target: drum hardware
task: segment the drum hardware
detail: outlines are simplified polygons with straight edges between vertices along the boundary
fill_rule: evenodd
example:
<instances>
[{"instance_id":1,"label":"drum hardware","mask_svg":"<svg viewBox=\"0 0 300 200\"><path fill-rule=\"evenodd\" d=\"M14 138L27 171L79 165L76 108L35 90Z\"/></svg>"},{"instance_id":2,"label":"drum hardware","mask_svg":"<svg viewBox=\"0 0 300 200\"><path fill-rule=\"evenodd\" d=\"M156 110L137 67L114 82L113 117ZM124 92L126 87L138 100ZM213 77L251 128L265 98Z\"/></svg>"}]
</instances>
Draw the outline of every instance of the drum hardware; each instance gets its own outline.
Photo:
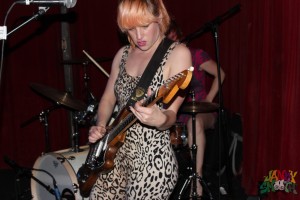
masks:
<instances>
[{"instance_id":1,"label":"drum hardware","mask_svg":"<svg viewBox=\"0 0 300 200\"><path fill-rule=\"evenodd\" d=\"M89 64L91 59L93 63L97 62L94 60L101 62L113 60L110 58L101 58L95 59L91 58L84 50L84 53L88 55L89 59L80 59L76 60L64 61L63 64L81 64L83 67L83 71L84 71L83 75L84 91L85 101L88 105L87 106L84 110L79 111L75 113L74 119L78 124L79 125L86 125L90 126L91 121L95 114L98 106L98 101L92 93L89 88L89 85L90 77L87 72L87 67ZM105 74L108 74L105 72L104 70Z\"/></svg>"},{"instance_id":2,"label":"drum hardware","mask_svg":"<svg viewBox=\"0 0 300 200\"><path fill-rule=\"evenodd\" d=\"M61 163L65 163L64 162L69 160L72 161L76 159L75 156L71 156L67 157L57 157L57 158Z\"/></svg>"},{"instance_id":3,"label":"drum hardware","mask_svg":"<svg viewBox=\"0 0 300 200\"><path fill-rule=\"evenodd\" d=\"M50 152L51 146L50 148L49 131L48 117L50 112L58 108L60 106L56 105L53 105L55 106L50 107L47 109L42 110L38 115L36 115L30 119L21 124L21 127L24 127L36 120L38 120L42 123L43 123L45 130L45 153Z\"/></svg>"},{"instance_id":4,"label":"drum hardware","mask_svg":"<svg viewBox=\"0 0 300 200\"><path fill-rule=\"evenodd\" d=\"M89 87L88 83L90 79L90 77L87 72L87 67L89 63L87 60L86 62L82 63L83 67L84 75L83 73L84 89L85 91L84 92L86 99L86 103L89 104L96 101L96 99L90 90Z\"/></svg>"},{"instance_id":5,"label":"drum hardware","mask_svg":"<svg viewBox=\"0 0 300 200\"><path fill-rule=\"evenodd\" d=\"M56 107L55 108L61 105L73 110L81 111L85 110L87 106L86 105L85 103L72 97L72 95L67 92L62 92L50 87L40 84L36 83L32 83L30 86L33 90L44 97L48 98L56 103ZM72 141L72 143L74 151L76 152L80 151L78 143L78 136L79 134L77 121L74 122L74 120L73 120L74 132L72 136L73 143ZM50 152L50 147L48 135L48 122L47 117L49 112L42 112L44 117L44 122L46 129L45 133L46 137L47 144L46 147L46 152ZM76 120L76 116L75 114L75 118Z\"/></svg>"},{"instance_id":6,"label":"drum hardware","mask_svg":"<svg viewBox=\"0 0 300 200\"><path fill-rule=\"evenodd\" d=\"M86 123L85 117L88 116L87 118L90 123L88 124L91 125L95 124L97 110L98 106L98 102L99 103L90 91L88 85L89 77L86 72L86 67L90 61L97 67L101 70L101 72L107 76L109 79L109 75L104 68L102 68L98 62L108 61L112 61L114 59L110 58L100 59L95 59L84 50L83 51L83 52L87 57L89 60L82 63L83 64L85 73L84 78L85 87L87 92L88 106L87 110L82 113L79 113L79 123ZM118 109L119 110L117 105L115 105L114 110L112 114L111 118L108 124L112 124L115 119L118 113Z\"/></svg>"},{"instance_id":7,"label":"drum hardware","mask_svg":"<svg viewBox=\"0 0 300 200\"><path fill-rule=\"evenodd\" d=\"M113 59L108 57L96 58L92 58L84 49L83 52L86 55L88 59L84 58L68 60L65 60L61 63L64 64L70 64L68 65L78 64L83 65L84 71L84 77L83 77L85 89L87 90L87 100L88 104L94 101L96 101L96 99L90 91L89 92L88 82L90 79L90 78L87 73L86 67L92 62L93 63L108 77L109 77L109 74L97 63L100 62L105 62L112 61Z\"/></svg>"},{"instance_id":8,"label":"drum hardware","mask_svg":"<svg viewBox=\"0 0 300 200\"><path fill-rule=\"evenodd\" d=\"M176 122L175 125L170 128L170 140L173 147L176 150L186 146L187 144L187 131L186 126L185 124L180 122Z\"/></svg>"},{"instance_id":9,"label":"drum hardware","mask_svg":"<svg viewBox=\"0 0 300 200\"><path fill-rule=\"evenodd\" d=\"M81 111L86 109L86 104L83 102L74 98L69 92L62 92L50 87L42 85L42 84L35 83L31 83L30 87L36 92L41 95L54 101L56 104L65 106L73 110L77 110Z\"/></svg>"},{"instance_id":10,"label":"drum hardware","mask_svg":"<svg viewBox=\"0 0 300 200\"><path fill-rule=\"evenodd\" d=\"M90 119L91 115L95 115L95 110L97 109L98 103L98 102L92 93L89 88L89 83L90 78L87 72L87 68L88 62L84 62L83 65L84 73L83 77L84 87L84 92L86 99L86 103L88 104L85 110L77 112L75 115L75 121L80 125L85 125L88 123L86 122L92 120Z\"/></svg>"},{"instance_id":11,"label":"drum hardware","mask_svg":"<svg viewBox=\"0 0 300 200\"><path fill-rule=\"evenodd\" d=\"M201 176L197 174L196 169L196 157L197 153L196 136L196 114L206 112L212 112L218 109L218 108L217 104L215 104L204 102L196 102L195 99L195 95L193 90L192 92L192 99L191 103L184 104L180 110L180 112L188 114L192 116L192 139L191 154L192 152L191 160L192 164L191 168L191 172L190 176L186 179L179 193L178 199L181 199L183 193L187 188L190 183L192 183L192 190L191 199L196 200L200 197L197 193L197 179L203 187L207 192L210 200L213 200L213 197L206 183L202 178Z\"/></svg>"},{"instance_id":12,"label":"drum hardware","mask_svg":"<svg viewBox=\"0 0 300 200\"><path fill-rule=\"evenodd\" d=\"M85 111L81 111L76 113L75 115L75 119L79 125L86 125L90 126L92 123L92 121L97 111L98 106L98 102L94 101L95 102L90 103Z\"/></svg>"},{"instance_id":13,"label":"drum hardware","mask_svg":"<svg viewBox=\"0 0 300 200\"><path fill-rule=\"evenodd\" d=\"M83 51L83 52L89 59L91 61L96 65L94 66L97 66L102 72L103 73L109 78L109 74L105 71L106 70L102 68L97 61L97 59L95 59L84 50ZM108 124L109 124L109 125L113 123L115 119L118 115L118 111L119 109L117 105L115 105L114 110L112 114L111 118ZM111 61L112 59L108 60L106 61ZM95 119L93 119L94 121L95 123ZM96 115L96 112L95 113Z\"/></svg>"},{"instance_id":14,"label":"drum hardware","mask_svg":"<svg viewBox=\"0 0 300 200\"><path fill-rule=\"evenodd\" d=\"M75 114L72 121L73 123L73 128L74 126L73 132L71 136L72 140L72 151L75 152L80 152L81 150L79 146L79 130L77 118L76 114Z\"/></svg>"}]
</instances>

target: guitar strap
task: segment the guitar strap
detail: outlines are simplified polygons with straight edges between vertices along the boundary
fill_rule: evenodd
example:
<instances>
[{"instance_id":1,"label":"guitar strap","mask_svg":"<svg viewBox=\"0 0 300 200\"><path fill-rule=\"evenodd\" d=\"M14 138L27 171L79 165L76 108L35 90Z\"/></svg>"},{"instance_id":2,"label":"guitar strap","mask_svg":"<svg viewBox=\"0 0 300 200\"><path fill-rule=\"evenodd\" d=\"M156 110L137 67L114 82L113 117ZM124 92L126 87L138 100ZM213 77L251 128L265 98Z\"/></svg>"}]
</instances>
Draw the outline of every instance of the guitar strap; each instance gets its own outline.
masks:
<instances>
[{"instance_id":1,"label":"guitar strap","mask_svg":"<svg viewBox=\"0 0 300 200\"><path fill-rule=\"evenodd\" d=\"M171 40L167 38L164 38L154 53L146 68L143 73L142 78L141 76L140 80L135 88L132 93L131 96L128 101L126 107L127 108L130 106L134 106L135 103L143 98L153 78L155 73L160 65L160 63L162 60L166 52L170 46L174 41Z\"/></svg>"}]
</instances>

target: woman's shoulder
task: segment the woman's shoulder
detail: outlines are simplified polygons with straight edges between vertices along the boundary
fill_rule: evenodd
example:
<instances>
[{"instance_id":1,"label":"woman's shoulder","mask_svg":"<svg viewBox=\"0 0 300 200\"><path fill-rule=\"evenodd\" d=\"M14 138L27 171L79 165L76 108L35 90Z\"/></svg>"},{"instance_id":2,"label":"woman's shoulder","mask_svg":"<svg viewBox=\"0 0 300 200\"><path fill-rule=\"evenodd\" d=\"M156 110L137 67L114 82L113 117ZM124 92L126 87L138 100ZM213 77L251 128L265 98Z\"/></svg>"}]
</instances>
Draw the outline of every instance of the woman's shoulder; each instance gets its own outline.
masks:
<instances>
[{"instance_id":1,"label":"woman's shoulder","mask_svg":"<svg viewBox=\"0 0 300 200\"><path fill-rule=\"evenodd\" d=\"M190 68L188 67L192 66L192 59L191 54L189 50L186 46L185 44L177 43L176 44L176 45L171 53L169 57L167 66L169 66L169 77L174 75L184 70Z\"/></svg>"},{"instance_id":2,"label":"woman's shoulder","mask_svg":"<svg viewBox=\"0 0 300 200\"><path fill-rule=\"evenodd\" d=\"M181 60L182 63L182 59L186 60L187 62L191 61L191 53L189 49L185 44L181 43L176 43L176 44L175 48L174 48L171 56L174 61L177 62Z\"/></svg>"},{"instance_id":3,"label":"woman's shoulder","mask_svg":"<svg viewBox=\"0 0 300 200\"><path fill-rule=\"evenodd\" d=\"M123 56L128 54L129 47L131 46L127 45L124 45L126 46L121 47L117 52L114 57L114 61L117 60L115 61L120 61L122 57L125 57Z\"/></svg>"},{"instance_id":4,"label":"woman's shoulder","mask_svg":"<svg viewBox=\"0 0 300 200\"><path fill-rule=\"evenodd\" d=\"M126 46L123 46L117 51L116 56L118 55L122 55L123 54L127 51L129 50L130 46L128 45L124 45Z\"/></svg>"}]
</instances>

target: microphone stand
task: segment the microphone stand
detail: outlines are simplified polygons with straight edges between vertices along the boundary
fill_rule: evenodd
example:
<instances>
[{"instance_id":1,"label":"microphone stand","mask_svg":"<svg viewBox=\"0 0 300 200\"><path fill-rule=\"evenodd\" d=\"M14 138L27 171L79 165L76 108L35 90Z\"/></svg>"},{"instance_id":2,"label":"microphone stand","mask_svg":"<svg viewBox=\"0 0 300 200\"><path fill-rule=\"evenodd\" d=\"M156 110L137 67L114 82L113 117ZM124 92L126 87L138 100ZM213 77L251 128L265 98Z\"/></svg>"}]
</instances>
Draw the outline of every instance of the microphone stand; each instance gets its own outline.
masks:
<instances>
[{"instance_id":1,"label":"microphone stand","mask_svg":"<svg viewBox=\"0 0 300 200\"><path fill-rule=\"evenodd\" d=\"M211 30L213 34L215 47L215 52L217 67L218 89L219 91L218 96L219 106L218 113L219 111L218 120L218 124L219 132L218 130L219 136L218 134L219 140L219 173L218 171L219 179L219 183L221 182L220 178L221 176L221 172L220 174L221 168L221 146L220 148L221 141L221 137L223 134L222 128L225 127L225 122L223 127L221 122L225 121L223 117L225 114L223 102L222 90L221 75L221 71L219 55L219 49L218 30L218 26L227 19L235 14L239 11L240 11L240 4L237 4L237 5L233 7L223 14L217 17L210 22L207 23L201 28L195 32L182 39L181 42L188 44L190 41L196 38L206 31ZM227 142L224 142L225 150L227 150L228 149L226 143ZM220 197L221 187L219 187L219 199ZM209 193L211 199L213 198L212 197Z\"/></svg>"},{"instance_id":2,"label":"microphone stand","mask_svg":"<svg viewBox=\"0 0 300 200\"><path fill-rule=\"evenodd\" d=\"M56 200L61 200L61 198L59 190L57 186L55 178L48 172L44 170L36 169L30 169L19 166L15 161L11 160L6 156L4 156L3 159L7 165L9 165L15 171L18 176L23 176L23 175L29 178L31 178L47 190L47 191L55 196ZM34 176L33 175L31 171L33 170L40 171L45 173L49 175L53 180L53 183L54 189L49 186L51 185L47 185L45 184L40 180Z\"/></svg>"},{"instance_id":3,"label":"microphone stand","mask_svg":"<svg viewBox=\"0 0 300 200\"><path fill-rule=\"evenodd\" d=\"M36 19L46 13L49 8L50 7L39 7L39 11L34 15L30 18L17 27L13 29L13 30L8 33L7 32L7 36L19 29L27 24L33 20Z\"/></svg>"},{"instance_id":4,"label":"microphone stand","mask_svg":"<svg viewBox=\"0 0 300 200\"><path fill-rule=\"evenodd\" d=\"M222 92L221 75L220 70L219 51L218 29L218 24L216 23L214 24L212 24L212 32L214 37L215 47L216 60L217 66L218 84L219 92L218 96L219 106L218 113L219 111L218 120L218 126L219 130L218 133L219 133L218 137L219 141L218 140L219 146L219 153L218 151L219 158L218 162L219 166L219 172L221 169L221 137L223 134L223 128L222 123L224 118L223 117L225 112L224 109L223 96ZM220 185L221 181L221 175L218 171L219 177L219 191L221 187ZM220 199L220 190L218 194L218 195ZM226 144L225 140L224 142L223 140L224 144ZM225 152L227 152L226 149Z\"/></svg>"},{"instance_id":5,"label":"microphone stand","mask_svg":"<svg viewBox=\"0 0 300 200\"><path fill-rule=\"evenodd\" d=\"M49 8L50 7L39 7L39 11L34 15L30 18L17 27L15 28L11 31L5 34L2 44L2 48L1 46L2 52L0 56L0 85L1 87L2 75L3 62L4 50L5 41L7 38L7 36L14 32L22 27L27 24L34 19L36 19L42 15L46 13ZM4 27L6 23L6 17L7 17L6 15L5 20ZM5 29L6 31L6 26ZM16 1L15 3L17 3ZM13 5L15 5L14 3Z\"/></svg>"},{"instance_id":6,"label":"microphone stand","mask_svg":"<svg viewBox=\"0 0 300 200\"><path fill-rule=\"evenodd\" d=\"M221 155L222 150L221 145L221 140L224 139L223 143L225 152L228 152L227 138L226 133L226 127L225 112L224 107L222 90L221 75L220 57L219 43L218 28L220 24L228 18L232 16L240 10L240 4L237 4L237 5L230 9L225 13L223 15L219 16L207 25L211 27L212 32L214 39L215 49L215 53L217 66L218 84L219 91L218 95L219 107L218 113L219 111L218 120L218 124L219 132L218 130L219 136L218 134L219 142L218 140L219 146L219 153L218 151L219 158L218 162L219 166L219 171L217 174L219 177L219 190L218 194L220 199L220 194L225 195L228 193L221 186L221 172L220 174L221 168L221 160L222 162ZM225 158L225 167L227 164L227 158Z\"/></svg>"},{"instance_id":7,"label":"microphone stand","mask_svg":"<svg viewBox=\"0 0 300 200\"><path fill-rule=\"evenodd\" d=\"M185 43L188 45L188 43L194 39L195 39L202 34L207 31L211 30L212 26L217 25L215 24L220 24L227 19L237 13L240 9L241 4L237 4L237 5L233 7L223 14L217 17L211 21L206 23L203 27L202 27L196 31L194 33L190 34L181 40L180 42Z\"/></svg>"}]
</instances>

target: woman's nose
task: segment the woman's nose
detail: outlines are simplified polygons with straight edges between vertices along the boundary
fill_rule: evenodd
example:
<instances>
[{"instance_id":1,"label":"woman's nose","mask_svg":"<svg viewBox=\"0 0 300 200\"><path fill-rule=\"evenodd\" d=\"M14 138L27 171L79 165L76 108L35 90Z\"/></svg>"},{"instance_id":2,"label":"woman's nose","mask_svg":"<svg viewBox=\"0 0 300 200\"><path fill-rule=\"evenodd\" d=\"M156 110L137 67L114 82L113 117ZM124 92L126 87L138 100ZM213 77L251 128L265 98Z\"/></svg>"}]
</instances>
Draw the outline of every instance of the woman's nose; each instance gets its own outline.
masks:
<instances>
[{"instance_id":1,"label":"woman's nose","mask_svg":"<svg viewBox=\"0 0 300 200\"><path fill-rule=\"evenodd\" d=\"M136 35L137 39L141 39L143 34L142 35L142 31L138 26L136 29Z\"/></svg>"}]
</instances>

